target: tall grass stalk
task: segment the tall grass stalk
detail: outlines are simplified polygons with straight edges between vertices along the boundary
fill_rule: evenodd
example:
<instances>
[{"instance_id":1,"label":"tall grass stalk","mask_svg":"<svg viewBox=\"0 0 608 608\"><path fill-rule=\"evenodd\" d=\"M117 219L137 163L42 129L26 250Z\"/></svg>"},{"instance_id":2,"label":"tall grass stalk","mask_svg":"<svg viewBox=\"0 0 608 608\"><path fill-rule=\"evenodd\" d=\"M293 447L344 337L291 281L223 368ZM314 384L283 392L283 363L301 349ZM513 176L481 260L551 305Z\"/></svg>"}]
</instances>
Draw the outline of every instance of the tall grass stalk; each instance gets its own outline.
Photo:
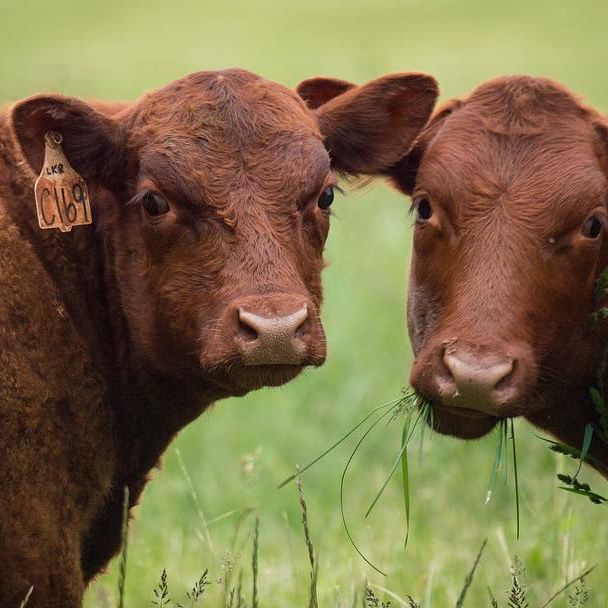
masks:
<instances>
[{"instance_id":1,"label":"tall grass stalk","mask_svg":"<svg viewBox=\"0 0 608 608\"><path fill-rule=\"evenodd\" d=\"M252 608L258 608L258 570L259 548L259 516L256 516L255 522L253 542L252 563Z\"/></svg>"},{"instance_id":2,"label":"tall grass stalk","mask_svg":"<svg viewBox=\"0 0 608 608\"><path fill-rule=\"evenodd\" d=\"M301 480L299 477L296 477L296 483L298 490L299 499L302 516L302 523L305 541L308 550L308 554L311 571L310 576L310 589L309 608L318 608L317 586L318 570L318 565L313 544L311 539L308 518L308 511Z\"/></svg>"},{"instance_id":3,"label":"tall grass stalk","mask_svg":"<svg viewBox=\"0 0 608 608\"><path fill-rule=\"evenodd\" d=\"M480 562L484 551L487 544L487 537L482 543L477 555L474 563L471 569L466 578L462 589L456 603L455 608L462 608L464 605L464 601L472 583L474 578L475 573Z\"/></svg>"},{"instance_id":4,"label":"tall grass stalk","mask_svg":"<svg viewBox=\"0 0 608 608\"><path fill-rule=\"evenodd\" d=\"M188 486L197 514L202 525L205 540L212 553L214 552L213 542L211 537L207 520L199 500L195 487L189 474L179 448L175 448L175 452L179 463L182 474Z\"/></svg>"},{"instance_id":5,"label":"tall grass stalk","mask_svg":"<svg viewBox=\"0 0 608 608\"><path fill-rule=\"evenodd\" d=\"M127 567L128 543L129 506L129 490L128 486L125 486L123 492L122 525L121 533L122 543L122 549L119 567L118 588L118 608L124 608L124 603L126 583Z\"/></svg>"},{"instance_id":6,"label":"tall grass stalk","mask_svg":"<svg viewBox=\"0 0 608 608\"><path fill-rule=\"evenodd\" d=\"M586 579L589 574L594 570L596 566L594 565L578 576L567 583L550 597L540 608L546 608L556 599L566 592L567 590L578 582Z\"/></svg>"},{"instance_id":7,"label":"tall grass stalk","mask_svg":"<svg viewBox=\"0 0 608 608\"><path fill-rule=\"evenodd\" d=\"M511 569L512 580L508 598L509 604L509 608L529 608L529 604L527 600L527 587L523 581L525 569L517 556L515 556Z\"/></svg>"}]
</instances>

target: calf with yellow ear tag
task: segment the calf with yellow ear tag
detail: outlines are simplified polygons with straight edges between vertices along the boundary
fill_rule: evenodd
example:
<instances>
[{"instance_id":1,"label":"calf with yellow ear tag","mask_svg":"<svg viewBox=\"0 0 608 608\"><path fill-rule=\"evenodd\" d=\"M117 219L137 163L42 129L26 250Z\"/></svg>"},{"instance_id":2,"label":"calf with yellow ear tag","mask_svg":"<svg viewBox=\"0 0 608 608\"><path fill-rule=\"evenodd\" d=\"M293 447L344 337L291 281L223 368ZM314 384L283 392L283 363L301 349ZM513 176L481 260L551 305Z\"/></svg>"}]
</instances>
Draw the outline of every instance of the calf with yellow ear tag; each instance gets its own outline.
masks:
<instances>
[{"instance_id":1,"label":"calf with yellow ear tag","mask_svg":"<svg viewBox=\"0 0 608 608\"><path fill-rule=\"evenodd\" d=\"M148 94L132 104L105 104L56 95L41 95L21 101L0 117L0 437L0 606L18 606L32 587L27 608L75 608L81 605L84 588L120 548L125 495L128 509L138 502L150 472L176 433L215 401L292 380L307 366L321 366L327 353L321 318L323 254L338 173L379 175L398 160L400 150L411 145L428 118L437 93L433 78L395 74L349 90L315 110L308 107L297 93L242 69L194 73Z\"/></svg>"}]
</instances>

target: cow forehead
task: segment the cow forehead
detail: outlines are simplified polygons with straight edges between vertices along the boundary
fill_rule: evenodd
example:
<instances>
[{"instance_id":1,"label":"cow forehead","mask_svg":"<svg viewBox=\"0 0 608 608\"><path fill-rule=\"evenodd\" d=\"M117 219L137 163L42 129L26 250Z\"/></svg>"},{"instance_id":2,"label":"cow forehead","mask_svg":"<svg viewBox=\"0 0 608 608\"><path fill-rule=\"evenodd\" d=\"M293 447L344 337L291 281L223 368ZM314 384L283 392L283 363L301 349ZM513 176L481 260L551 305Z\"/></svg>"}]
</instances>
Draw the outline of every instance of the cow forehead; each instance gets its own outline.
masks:
<instances>
[{"instance_id":1,"label":"cow forehead","mask_svg":"<svg viewBox=\"0 0 608 608\"><path fill-rule=\"evenodd\" d=\"M538 99L533 97L530 102L539 113L534 114L526 101L520 101L522 107L518 111L512 98L498 95L499 91L491 90L482 95L476 93L448 118L428 147L419 174L419 184L436 190L455 205L466 206L472 203L485 203L487 207L498 203L518 207L526 214L554 215L562 209L564 214L584 212L603 201L607 184L594 147L589 119L572 98L563 98L562 93L548 104L549 109L538 110ZM482 204L473 204L478 211L484 208Z\"/></svg>"},{"instance_id":2,"label":"cow forehead","mask_svg":"<svg viewBox=\"0 0 608 608\"><path fill-rule=\"evenodd\" d=\"M219 154L191 141L172 140L145 152L140 161L140 179L149 178L168 196L174 200L220 208L245 199L249 207L256 202L265 202L277 207L285 206L291 210L296 205L319 191L330 172L330 162L328 153L320 141L293 142L283 145L277 143L259 153L237 149Z\"/></svg>"},{"instance_id":3,"label":"cow forehead","mask_svg":"<svg viewBox=\"0 0 608 608\"><path fill-rule=\"evenodd\" d=\"M141 173L167 185L168 193L178 198L222 204L237 191L257 191L259 198L293 199L325 177L329 171L329 155L325 149L316 119L297 95L284 87L242 70L228 70L220 72L203 72L194 74L146 96L134 111L127 129L131 147L137 151Z\"/></svg>"},{"instance_id":4,"label":"cow forehead","mask_svg":"<svg viewBox=\"0 0 608 608\"><path fill-rule=\"evenodd\" d=\"M465 102L464 107L478 115L488 130L511 135L527 135L542 132L556 122L578 118L585 119L592 113L590 109L583 106L577 98L563 86L549 79L526 76L506 76L489 81L476 89Z\"/></svg>"},{"instance_id":5,"label":"cow forehead","mask_svg":"<svg viewBox=\"0 0 608 608\"><path fill-rule=\"evenodd\" d=\"M256 145L277 133L309 134L321 138L316 118L296 93L279 84L267 80L243 70L234 69L215 72L201 72L193 74L146 95L139 102L132 113L130 129L151 139L161 140L169 134L188 134L225 145Z\"/></svg>"}]
</instances>

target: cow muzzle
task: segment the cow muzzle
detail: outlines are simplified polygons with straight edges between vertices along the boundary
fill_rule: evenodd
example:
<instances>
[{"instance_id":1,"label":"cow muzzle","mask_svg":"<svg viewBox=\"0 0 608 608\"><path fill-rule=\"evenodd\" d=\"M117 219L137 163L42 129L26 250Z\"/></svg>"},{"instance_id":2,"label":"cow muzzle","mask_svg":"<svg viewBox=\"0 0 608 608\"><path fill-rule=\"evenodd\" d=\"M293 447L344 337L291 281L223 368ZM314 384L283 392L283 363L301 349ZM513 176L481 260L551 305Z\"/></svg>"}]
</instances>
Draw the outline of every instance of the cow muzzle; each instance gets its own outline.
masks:
<instances>
[{"instance_id":1,"label":"cow muzzle","mask_svg":"<svg viewBox=\"0 0 608 608\"><path fill-rule=\"evenodd\" d=\"M234 382L252 387L281 384L293 378L303 367L311 365L318 366L324 362L326 355L326 340L316 307L310 298L294 293L268 293L268 294L240 297L231 302L225 309L214 327L207 329L208 341L201 356L201 363L204 368L223 378L228 383Z\"/></svg>"},{"instance_id":2,"label":"cow muzzle","mask_svg":"<svg viewBox=\"0 0 608 608\"><path fill-rule=\"evenodd\" d=\"M438 346L420 354L412 372L412 385L440 408L444 408L452 414L467 418L500 418L521 415L521 407L535 382L536 374L534 361L531 350L526 344L519 343L496 347L481 346L450 338Z\"/></svg>"},{"instance_id":3,"label":"cow muzzle","mask_svg":"<svg viewBox=\"0 0 608 608\"><path fill-rule=\"evenodd\" d=\"M249 304L238 307L238 319L240 327L235 336L236 345L241 354L243 362L246 366L265 365L300 365L304 359L308 348L307 338L309 334L307 326L310 316L309 303L303 302L300 307L286 314L266 314L262 311L256 312L256 307Z\"/></svg>"}]
</instances>

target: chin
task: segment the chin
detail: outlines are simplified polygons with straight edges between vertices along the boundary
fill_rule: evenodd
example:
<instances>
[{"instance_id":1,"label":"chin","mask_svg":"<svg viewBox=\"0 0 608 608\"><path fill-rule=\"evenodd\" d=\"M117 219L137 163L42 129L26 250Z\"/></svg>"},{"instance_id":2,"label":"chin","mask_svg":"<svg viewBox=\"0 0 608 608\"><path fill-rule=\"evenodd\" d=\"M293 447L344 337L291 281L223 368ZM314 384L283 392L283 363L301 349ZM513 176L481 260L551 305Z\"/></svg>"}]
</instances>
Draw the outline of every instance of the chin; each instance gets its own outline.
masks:
<instances>
[{"instance_id":1,"label":"chin","mask_svg":"<svg viewBox=\"0 0 608 608\"><path fill-rule=\"evenodd\" d=\"M433 420L432 428L438 433L451 436L462 439L471 440L480 438L491 432L499 422L500 418L471 409L458 407L459 408L442 406L433 404L432 409L433 415L432 422Z\"/></svg>"},{"instance_id":2,"label":"chin","mask_svg":"<svg viewBox=\"0 0 608 608\"><path fill-rule=\"evenodd\" d=\"M303 371L303 366L297 365L269 365L249 366L237 365L225 371L214 370L210 375L211 381L220 387L230 396L242 396L252 391L267 387L276 387L288 383L299 375Z\"/></svg>"}]
</instances>

